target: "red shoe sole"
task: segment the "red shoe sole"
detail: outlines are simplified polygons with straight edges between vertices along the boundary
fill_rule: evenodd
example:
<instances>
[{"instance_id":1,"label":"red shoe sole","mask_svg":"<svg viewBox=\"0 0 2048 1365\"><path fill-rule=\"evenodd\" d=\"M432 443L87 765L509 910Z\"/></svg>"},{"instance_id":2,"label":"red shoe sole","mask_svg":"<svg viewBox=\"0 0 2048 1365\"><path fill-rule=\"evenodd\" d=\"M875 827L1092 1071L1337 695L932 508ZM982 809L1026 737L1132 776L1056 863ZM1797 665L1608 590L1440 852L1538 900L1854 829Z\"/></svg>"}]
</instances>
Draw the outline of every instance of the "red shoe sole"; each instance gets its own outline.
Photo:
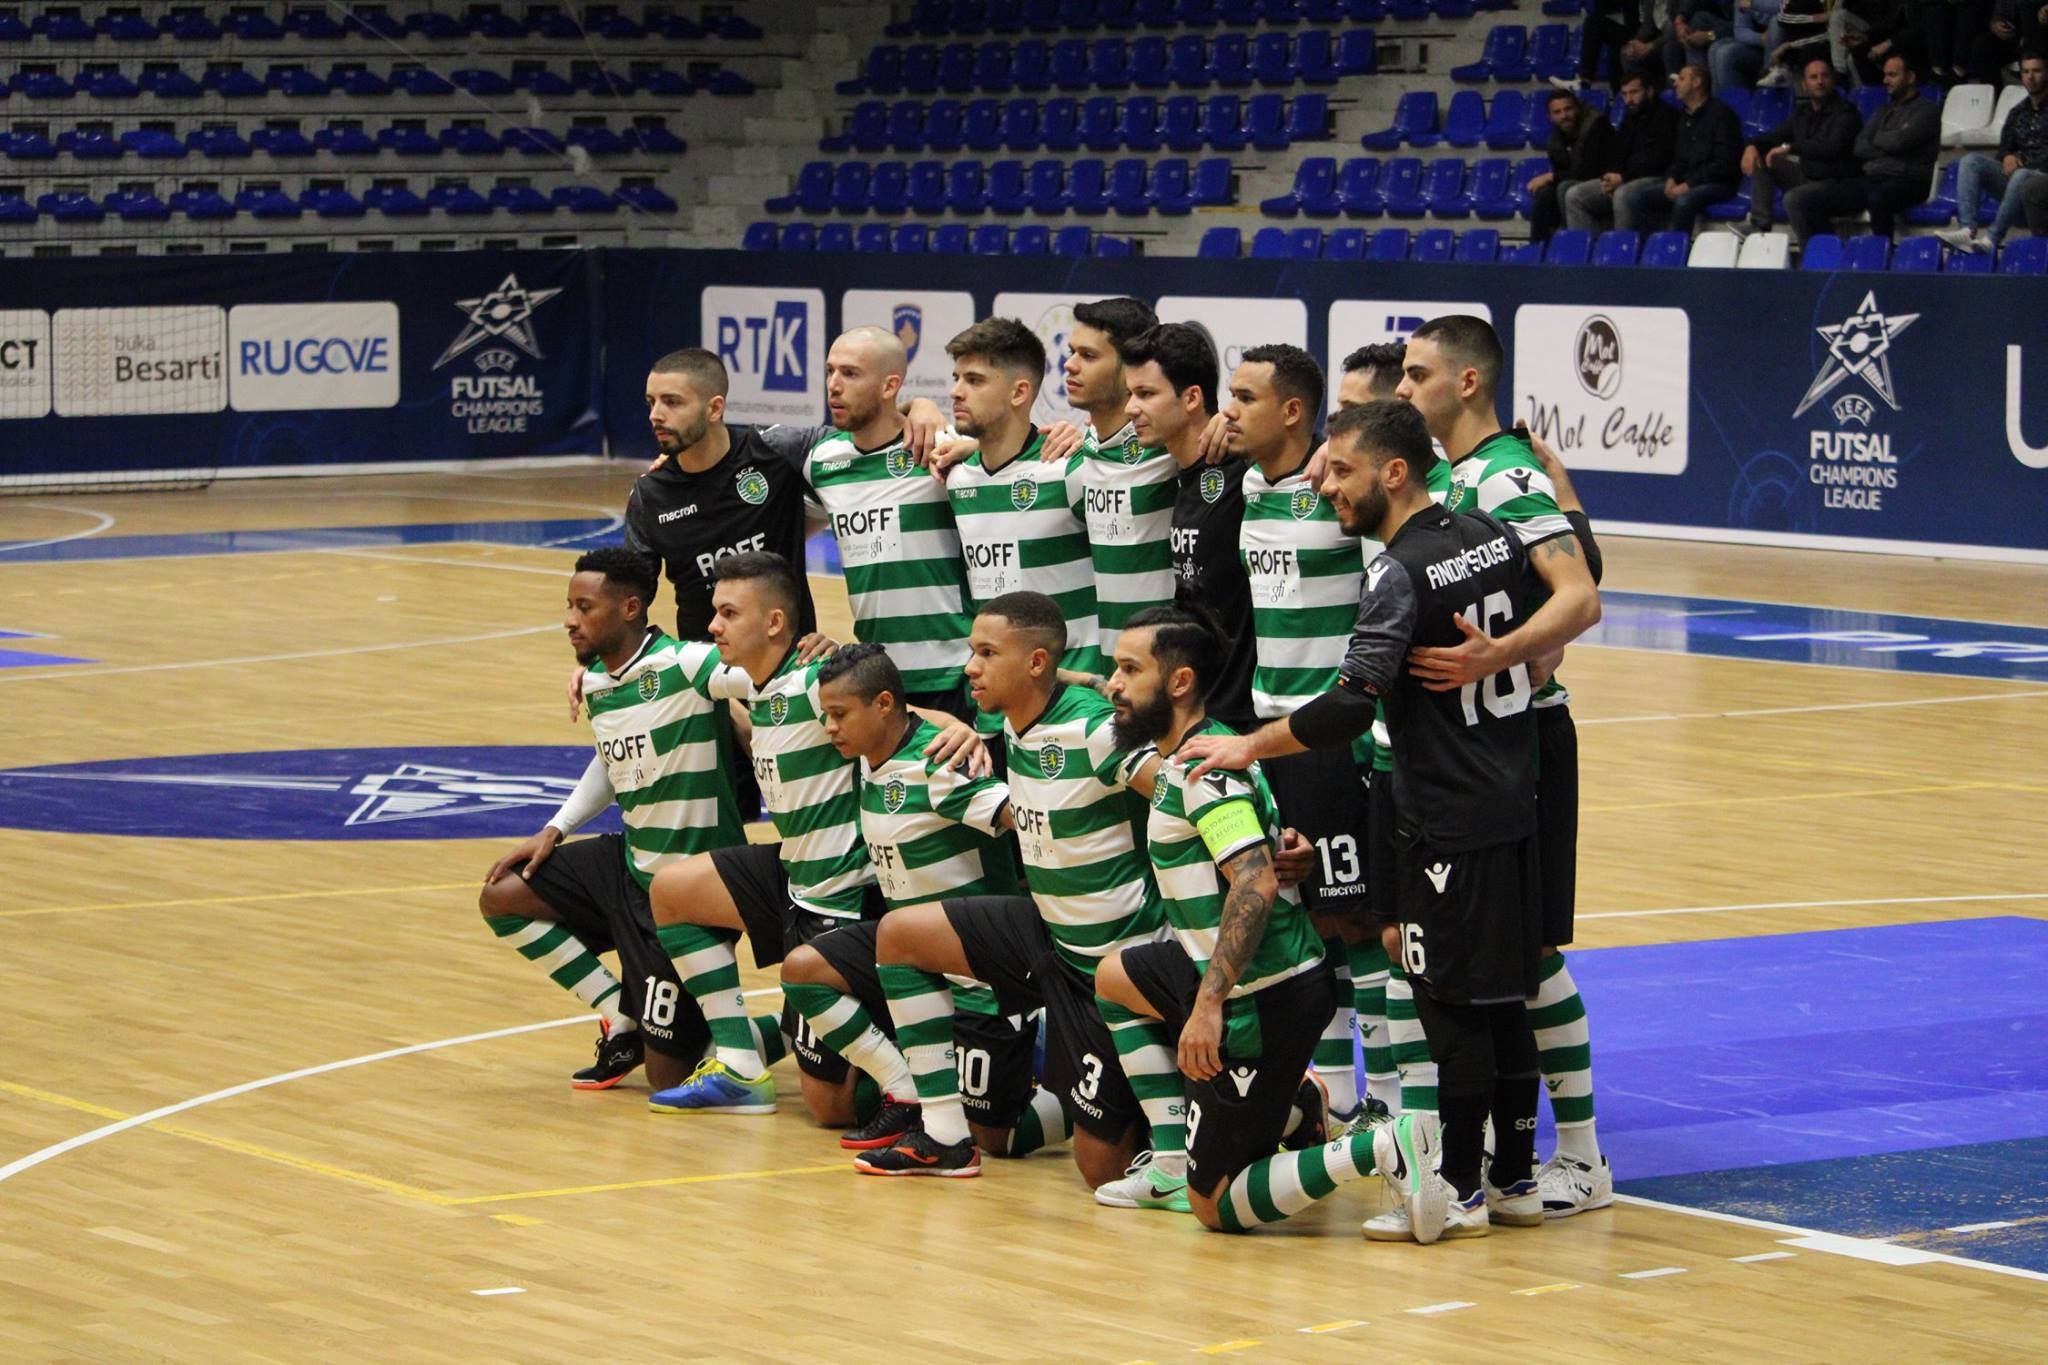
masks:
<instances>
[{"instance_id":1,"label":"red shoe sole","mask_svg":"<svg viewBox=\"0 0 2048 1365\"><path fill-rule=\"evenodd\" d=\"M866 1140L854 1139L848 1136L843 1136L838 1140L841 1149L863 1151L886 1149L893 1146L904 1134L896 1133L879 1138Z\"/></svg>"},{"instance_id":2,"label":"red shoe sole","mask_svg":"<svg viewBox=\"0 0 2048 1365\"><path fill-rule=\"evenodd\" d=\"M599 1081L572 1081L572 1089L583 1091L598 1091L607 1090L615 1087L628 1078L633 1073L627 1072L611 1079Z\"/></svg>"},{"instance_id":3,"label":"red shoe sole","mask_svg":"<svg viewBox=\"0 0 2048 1365\"><path fill-rule=\"evenodd\" d=\"M979 1164L972 1167L952 1170L944 1170L933 1168L920 1168L891 1171L876 1169L856 1160L853 1165L859 1174L882 1177L920 1177L965 1178L978 1177L982 1172Z\"/></svg>"}]
</instances>

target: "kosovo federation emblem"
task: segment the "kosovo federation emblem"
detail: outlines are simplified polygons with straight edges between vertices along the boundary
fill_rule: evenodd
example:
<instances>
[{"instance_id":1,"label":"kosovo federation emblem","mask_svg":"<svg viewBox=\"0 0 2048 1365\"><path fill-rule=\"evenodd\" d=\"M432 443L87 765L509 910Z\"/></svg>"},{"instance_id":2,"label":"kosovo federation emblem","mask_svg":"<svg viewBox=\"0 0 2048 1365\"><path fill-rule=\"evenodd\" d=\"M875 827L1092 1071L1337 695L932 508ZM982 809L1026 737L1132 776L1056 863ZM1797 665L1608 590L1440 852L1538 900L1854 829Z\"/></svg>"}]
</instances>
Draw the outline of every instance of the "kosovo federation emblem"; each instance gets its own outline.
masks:
<instances>
[{"instance_id":1,"label":"kosovo federation emblem","mask_svg":"<svg viewBox=\"0 0 2048 1365\"><path fill-rule=\"evenodd\" d=\"M787 720L789 709L788 698L781 696L776 696L769 699L768 712L771 724L779 726Z\"/></svg>"},{"instance_id":2,"label":"kosovo federation emblem","mask_svg":"<svg viewBox=\"0 0 2048 1365\"><path fill-rule=\"evenodd\" d=\"M1213 504L1219 500L1225 489L1225 477L1221 470L1209 468L1204 470L1199 479L1199 492L1204 501Z\"/></svg>"},{"instance_id":3,"label":"kosovo federation emblem","mask_svg":"<svg viewBox=\"0 0 2048 1365\"><path fill-rule=\"evenodd\" d=\"M1295 489L1290 497L1289 510L1296 519L1305 520L1313 515L1319 502L1319 496L1314 489L1306 487Z\"/></svg>"},{"instance_id":4,"label":"kosovo federation emblem","mask_svg":"<svg viewBox=\"0 0 2048 1365\"><path fill-rule=\"evenodd\" d=\"M763 504L769 495L770 487L766 478L757 468L749 467L740 474L736 481L736 492L747 503L758 506Z\"/></svg>"},{"instance_id":5,"label":"kosovo federation emblem","mask_svg":"<svg viewBox=\"0 0 2048 1365\"><path fill-rule=\"evenodd\" d=\"M883 805L886 812L893 815L901 811L907 799L907 785L899 778L892 778L885 784L882 794Z\"/></svg>"},{"instance_id":6,"label":"kosovo federation emblem","mask_svg":"<svg viewBox=\"0 0 2048 1365\"><path fill-rule=\"evenodd\" d=\"M917 468L915 459L907 449L899 447L888 451L885 456L885 467L890 477L900 479L906 477Z\"/></svg>"},{"instance_id":7,"label":"kosovo federation emblem","mask_svg":"<svg viewBox=\"0 0 2048 1365\"><path fill-rule=\"evenodd\" d=\"M1011 499L1013 508L1020 511L1029 509L1035 504L1039 489L1038 482L1027 479L1021 479L1011 484Z\"/></svg>"},{"instance_id":8,"label":"kosovo federation emblem","mask_svg":"<svg viewBox=\"0 0 2048 1365\"><path fill-rule=\"evenodd\" d=\"M661 686L659 672L651 669L642 673L636 683L636 693L642 701L652 701L659 695Z\"/></svg>"},{"instance_id":9,"label":"kosovo federation emblem","mask_svg":"<svg viewBox=\"0 0 2048 1365\"><path fill-rule=\"evenodd\" d=\"M1059 778L1064 767L1065 755L1064 749L1057 745L1047 745L1039 751L1039 762L1042 774L1048 778Z\"/></svg>"},{"instance_id":10,"label":"kosovo federation emblem","mask_svg":"<svg viewBox=\"0 0 2048 1365\"><path fill-rule=\"evenodd\" d=\"M906 351L906 362L914 362L920 345L923 327L922 306L912 303L901 303L894 307L892 315L893 328L895 335Z\"/></svg>"}]
</instances>

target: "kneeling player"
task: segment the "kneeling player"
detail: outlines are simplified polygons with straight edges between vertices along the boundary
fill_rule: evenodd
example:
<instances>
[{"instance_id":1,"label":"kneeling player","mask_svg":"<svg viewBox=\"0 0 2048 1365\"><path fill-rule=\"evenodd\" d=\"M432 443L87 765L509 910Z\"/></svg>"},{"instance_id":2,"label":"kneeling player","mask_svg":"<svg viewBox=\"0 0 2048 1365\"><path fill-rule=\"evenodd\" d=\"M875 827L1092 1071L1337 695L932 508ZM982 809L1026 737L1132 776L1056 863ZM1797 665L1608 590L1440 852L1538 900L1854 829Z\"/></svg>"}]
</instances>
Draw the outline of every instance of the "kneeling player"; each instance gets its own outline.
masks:
<instances>
[{"instance_id":1,"label":"kneeling player","mask_svg":"<svg viewBox=\"0 0 2048 1365\"><path fill-rule=\"evenodd\" d=\"M1281 835L1277 807L1258 764L1189 777L1195 763L1180 752L1195 735L1237 736L1205 713L1206 673L1224 653L1209 624L1178 608L1157 608L1133 616L1120 638L1112 686L1119 743L1134 747L1134 766L1156 751L1165 756L1154 781L1146 839L1173 938L1124 948L1106 958L1097 974L1098 1005L1121 1054L1153 1049L1176 1061L1185 1078L1188 1203L1210 1230L1237 1232L1294 1215L1341 1184L1373 1173L1373 1131L1365 1128L1306 1150L1274 1154L1292 1118L1302 1080L1334 1001L1324 948L1293 888L1281 888L1274 865Z\"/></svg>"},{"instance_id":2,"label":"kneeling player","mask_svg":"<svg viewBox=\"0 0 2048 1365\"><path fill-rule=\"evenodd\" d=\"M571 1076L576 1089L608 1090L645 1062L656 1089L679 1083L699 1061L708 1038L703 1018L684 993L651 915L647 885L660 868L687 855L743 842L732 783L717 761L715 721L726 673L711 645L676 641L646 619L656 588L655 562L622 549L606 549L579 557L570 580L565 628L585 672L581 686L598 749L575 792L543 829L492 865L479 907L492 930L598 1013L601 1028L595 1064ZM560 841L617 799L626 831L560 845ZM772 1020L755 1021L759 1047L780 1056L780 1036ZM596 957L616 948L628 989Z\"/></svg>"}]
</instances>

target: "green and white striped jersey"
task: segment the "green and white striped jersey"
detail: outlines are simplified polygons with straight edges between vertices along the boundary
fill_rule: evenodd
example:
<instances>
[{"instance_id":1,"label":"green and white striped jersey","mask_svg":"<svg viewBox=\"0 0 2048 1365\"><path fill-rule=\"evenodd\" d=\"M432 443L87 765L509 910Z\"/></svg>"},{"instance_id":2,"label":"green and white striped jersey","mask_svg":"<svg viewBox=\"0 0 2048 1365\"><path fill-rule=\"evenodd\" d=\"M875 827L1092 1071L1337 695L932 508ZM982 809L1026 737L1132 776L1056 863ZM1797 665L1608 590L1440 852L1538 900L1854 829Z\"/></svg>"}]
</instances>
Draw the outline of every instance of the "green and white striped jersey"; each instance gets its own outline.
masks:
<instances>
[{"instance_id":1,"label":"green and white striped jersey","mask_svg":"<svg viewBox=\"0 0 2048 1365\"><path fill-rule=\"evenodd\" d=\"M1573 532L1556 501L1555 487L1535 457L1526 438L1503 430L1486 439L1451 467L1451 487L1443 505L1453 512L1483 512L1509 526L1525 548ZM1566 705L1570 697L1555 675L1536 691L1530 706L1539 708Z\"/></svg>"},{"instance_id":2,"label":"green and white striped jersey","mask_svg":"<svg viewBox=\"0 0 2048 1365\"><path fill-rule=\"evenodd\" d=\"M1141 446L1130 424L1098 443L1092 431L1082 446L1081 478L1085 493L1085 514L1096 589L1100 653L1112 662L1118 637L1129 617L1146 608L1172 602L1176 577L1171 552L1172 517L1179 490L1179 466L1163 446Z\"/></svg>"},{"instance_id":3,"label":"green and white striped jersey","mask_svg":"<svg viewBox=\"0 0 2048 1365\"><path fill-rule=\"evenodd\" d=\"M705 643L679 641L651 626L639 650L614 678L600 659L586 668L582 690L598 756L623 817L628 870L644 887L670 858L744 843L731 776L719 763L719 738L725 698L736 695L747 684L744 675L721 664L715 647Z\"/></svg>"},{"instance_id":4,"label":"green and white striped jersey","mask_svg":"<svg viewBox=\"0 0 2048 1365\"><path fill-rule=\"evenodd\" d=\"M1079 452L1063 463L1049 464L1038 459L1044 433L1035 431L1024 449L995 473L988 472L978 451L948 471L947 490L962 544L971 610L1007 592L1029 589L1049 594L1060 604L1067 623L1068 645L1061 666L1091 673L1107 672L1098 648L1097 600L1079 470L1084 458Z\"/></svg>"},{"instance_id":5,"label":"green and white striped jersey","mask_svg":"<svg viewBox=\"0 0 2048 1365\"><path fill-rule=\"evenodd\" d=\"M1137 814L1112 735L1111 702L1088 688L1065 686L1056 690L1045 711L1020 735L1006 717L1004 727L1011 807L1030 889L1061 958L1091 976L1099 959L1125 945L1153 940L1164 920L1148 858L1138 846Z\"/></svg>"},{"instance_id":6,"label":"green and white striped jersey","mask_svg":"<svg viewBox=\"0 0 2048 1365\"><path fill-rule=\"evenodd\" d=\"M885 645L913 692L936 692L959 687L971 619L966 608L967 585L958 533L946 490L916 462L901 439L873 451L859 450L849 432L828 434L808 451L803 471L819 512L828 519L840 551L858 640Z\"/></svg>"},{"instance_id":7,"label":"green and white striped jersey","mask_svg":"<svg viewBox=\"0 0 2048 1365\"><path fill-rule=\"evenodd\" d=\"M993 777L975 778L925 757L923 751L940 733L932 723L917 718L897 751L879 767L860 760L860 825L888 910L970 896L1022 894L1014 860L997 822L1010 799L1007 788ZM998 1012L992 988L971 979L951 974L956 1010L986 1015Z\"/></svg>"},{"instance_id":8,"label":"green and white striped jersey","mask_svg":"<svg viewBox=\"0 0 2048 1365\"><path fill-rule=\"evenodd\" d=\"M876 880L861 834L854 760L841 757L822 731L817 675L823 661L800 666L794 648L775 675L749 693L753 768L771 821L781 840L780 855L793 903L820 915L853 919L861 913L864 888Z\"/></svg>"},{"instance_id":9,"label":"green and white striped jersey","mask_svg":"<svg viewBox=\"0 0 2048 1365\"><path fill-rule=\"evenodd\" d=\"M1379 772L1391 772L1393 767L1393 754L1383 698L1377 704L1371 733L1374 741L1373 770ZM1439 457L1432 465L1426 477L1426 484L1431 500L1440 505L1445 505L1452 489L1452 469L1448 461L1442 458L1439 451Z\"/></svg>"},{"instance_id":10,"label":"green and white striped jersey","mask_svg":"<svg viewBox=\"0 0 2048 1365\"><path fill-rule=\"evenodd\" d=\"M1299 470L1271 483L1255 463L1245 472L1242 487L1245 508L1239 542L1251 590L1256 655L1252 685L1253 709L1261 721L1285 716L1335 685L1357 615L1364 568L1382 549L1378 541L1345 534L1331 505Z\"/></svg>"},{"instance_id":11,"label":"green and white striped jersey","mask_svg":"<svg viewBox=\"0 0 2048 1365\"><path fill-rule=\"evenodd\" d=\"M1216 949L1228 884L1221 867L1247 849L1264 842L1277 851L1282 827L1274 798L1257 763L1242 771L1214 770L1191 784L1187 775L1196 762L1168 757L1158 771L1147 826L1148 845L1168 925L1199 971L1205 973ZM1273 905L1264 934L1230 995L1235 1000L1320 966L1326 950L1301 906L1296 888L1281 888ZM1190 735L1236 733L1220 722L1205 719Z\"/></svg>"}]
</instances>

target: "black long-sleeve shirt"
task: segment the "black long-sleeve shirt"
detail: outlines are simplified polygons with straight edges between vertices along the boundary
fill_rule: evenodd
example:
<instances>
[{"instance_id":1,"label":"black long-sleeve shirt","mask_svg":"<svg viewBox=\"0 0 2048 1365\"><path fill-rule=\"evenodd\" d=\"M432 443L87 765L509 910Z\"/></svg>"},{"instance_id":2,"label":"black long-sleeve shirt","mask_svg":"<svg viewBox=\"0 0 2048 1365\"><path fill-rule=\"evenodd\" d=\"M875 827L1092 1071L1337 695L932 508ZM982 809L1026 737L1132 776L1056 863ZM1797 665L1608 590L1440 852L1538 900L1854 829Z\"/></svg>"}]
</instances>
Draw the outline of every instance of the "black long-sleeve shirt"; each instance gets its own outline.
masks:
<instances>
[{"instance_id":1,"label":"black long-sleeve shirt","mask_svg":"<svg viewBox=\"0 0 2048 1365\"><path fill-rule=\"evenodd\" d=\"M1854 146L1855 155L1862 163L1865 176L1930 180L1938 153L1940 132L1938 107L1915 88L1902 99L1895 96L1878 110L1860 132Z\"/></svg>"},{"instance_id":2,"label":"black long-sleeve shirt","mask_svg":"<svg viewBox=\"0 0 2048 1365\"><path fill-rule=\"evenodd\" d=\"M1653 96L1641 110L1628 114L1617 133L1619 171L1625 181L1651 177L1663 178L1668 172L1672 159L1678 120L1676 110Z\"/></svg>"},{"instance_id":3,"label":"black long-sleeve shirt","mask_svg":"<svg viewBox=\"0 0 2048 1365\"><path fill-rule=\"evenodd\" d=\"M1739 178L1742 141L1740 118L1731 107L1709 97L1695 109L1679 110L1672 159L1667 178L1689 186L1712 184L1734 185Z\"/></svg>"}]
</instances>

